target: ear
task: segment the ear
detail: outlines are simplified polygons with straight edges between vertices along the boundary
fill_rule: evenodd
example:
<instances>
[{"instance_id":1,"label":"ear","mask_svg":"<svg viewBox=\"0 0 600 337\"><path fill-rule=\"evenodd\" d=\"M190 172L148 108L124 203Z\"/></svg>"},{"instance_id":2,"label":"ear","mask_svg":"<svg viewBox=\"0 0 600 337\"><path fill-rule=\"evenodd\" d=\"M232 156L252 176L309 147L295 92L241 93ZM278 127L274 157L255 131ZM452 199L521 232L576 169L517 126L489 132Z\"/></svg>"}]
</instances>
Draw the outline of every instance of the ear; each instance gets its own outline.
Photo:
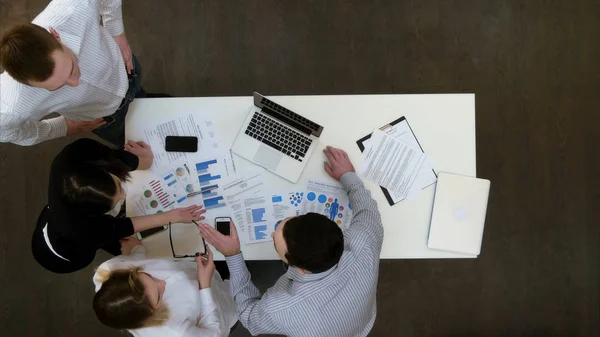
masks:
<instances>
[{"instance_id":1,"label":"ear","mask_svg":"<svg viewBox=\"0 0 600 337\"><path fill-rule=\"evenodd\" d=\"M62 41L60 40L60 36L59 34L54 28L50 27L49 30L52 36L58 40L58 41Z\"/></svg>"}]
</instances>

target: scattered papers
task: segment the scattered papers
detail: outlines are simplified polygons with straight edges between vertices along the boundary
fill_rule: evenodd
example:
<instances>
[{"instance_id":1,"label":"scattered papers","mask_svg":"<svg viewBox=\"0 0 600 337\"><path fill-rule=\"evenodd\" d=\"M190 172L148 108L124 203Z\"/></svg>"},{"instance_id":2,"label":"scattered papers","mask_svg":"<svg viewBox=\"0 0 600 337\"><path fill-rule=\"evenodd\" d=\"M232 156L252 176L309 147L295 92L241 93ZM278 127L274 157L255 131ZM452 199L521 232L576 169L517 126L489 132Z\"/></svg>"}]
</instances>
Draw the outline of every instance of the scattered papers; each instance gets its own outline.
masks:
<instances>
[{"instance_id":1,"label":"scattered papers","mask_svg":"<svg viewBox=\"0 0 600 337\"><path fill-rule=\"evenodd\" d=\"M362 159L363 165L359 173L364 177L391 191L394 195L394 199L414 199L422 189L430 184L432 174L435 177L431 169L431 165L426 155L418 148L416 149L394 137L376 129L363 152Z\"/></svg>"},{"instance_id":2,"label":"scattered papers","mask_svg":"<svg viewBox=\"0 0 600 337\"><path fill-rule=\"evenodd\" d=\"M154 161L152 171L163 168L166 165L172 164L181 158L189 162L194 160L199 156L214 156L219 147L219 140L212 121L207 119L203 119L196 114L191 113L183 117L168 119L160 123L145 125L144 130L145 140L152 149L154 156ZM167 136L193 136L198 138L198 150L196 153L174 152L167 152L165 149L165 140Z\"/></svg>"},{"instance_id":3,"label":"scattered papers","mask_svg":"<svg viewBox=\"0 0 600 337\"><path fill-rule=\"evenodd\" d=\"M199 193L196 196L188 197L189 194L200 191L200 183L198 180L196 173L196 169L187 163L183 157L173 162L162 167L156 169L165 187L165 189L176 203L176 207L184 207L196 204L202 204L202 199Z\"/></svg>"},{"instance_id":4,"label":"scattered papers","mask_svg":"<svg viewBox=\"0 0 600 337\"><path fill-rule=\"evenodd\" d=\"M272 240L271 235L275 228L275 224L272 218L271 205L267 201L262 173L252 173L236 179L231 182L224 185L223 190L227 203L232 214L232 218L237 227L240 238L245 244L257 243Z\"/></svg>"},{"instance_id":5,"label":"scattered papers","mask_svg":"<svg viewBox=\"0 0 600 337\"><path fill-rule=\"evenodd\" d=\"M276 229L280 221L293 216L297 216L302 214L302 203L304 196L304 191L290 191L286 190L271 194L271 199L273 219L275 222L274 229Z\"/></svg>"},{"instance_id":6,"label":"scattered papers","mask_svg":"<svg viewBox=\"0 0 600 337\"><path fill-rule=\"evenodd\" d=\"M303 209L302 214L312 212L322 214L326 216L331 220L338 224L343 230L349 227L352 217L352 212L347 193L340 184L327 182L308 181L303 204Z\"/></svg>"},{"instance_id":7,"label":"scattered papers","mask_svg":"<svg viewBox=\"0 0 600 337\"><path fill-rule=\"evenodd\" d=\"M159 179L153 179L147 183L142 184L136 188L136 191L132 191L130 201L127 205L127 207L133 207L133 216L137 216L150 215L163 212L174 208L175 202L163 185Z\"/></svg>"},{"instance_id":8,"label":"scattered papers","mask_svg":"<svg viewBox=\"0 0 600 337\"><path fill-rule=\"evenodd\" d=\"M199 159L193 162L192 166L198 183L199 190L190 193L201 196L201 201L196 203L203 205L206 210L205 216L207 223L213 223L215 218L229 215L223 189L223 182L227 181L234 177L236 173L232 155L230 151L226 151L215 157Z\"/></svg>"}]
</instances>

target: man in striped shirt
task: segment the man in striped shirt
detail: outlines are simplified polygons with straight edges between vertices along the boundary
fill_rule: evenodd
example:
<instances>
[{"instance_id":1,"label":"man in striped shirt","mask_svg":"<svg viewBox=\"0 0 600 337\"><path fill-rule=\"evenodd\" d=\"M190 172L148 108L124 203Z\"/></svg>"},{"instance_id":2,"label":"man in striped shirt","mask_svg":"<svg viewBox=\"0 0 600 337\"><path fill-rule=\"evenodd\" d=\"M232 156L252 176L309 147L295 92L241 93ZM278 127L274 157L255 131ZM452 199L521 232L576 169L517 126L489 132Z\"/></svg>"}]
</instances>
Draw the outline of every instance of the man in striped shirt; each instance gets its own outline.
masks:
<instances>
[{"instance_id":1,"label":"man in striped shirt","mask_svg":"<svg viewBox=\"0 0 600 337\"><path fill-rule=\"evenodd\" d=\"M121 9L121 0L54 0L31 23L16 25L6 31L0 42L0 59L5 72L0 75L0 142L9 142L21 145L31 145L62 136L93 130L98 135L116 145L122 146L124 142L124 120L128 105L136 96L143 96L140 68L132 54L124 30ZM48 119L40 120L51 112L57 112L62 116Z\"/></svg>"},{"instance_id":2,"label":"man in striped shirt","mask_svg":"<svg viewBox=\"0 0 600 337\"><path fill-rule=\"evenodd\" d=\"M288 271L262 297L258 289L254 286L240 250L240 244L235 226L231 223L231 235L226 237L205 223L199 226L202 236L226 257L231 279L230 285L242 324L254 335L263 334L279 334L302 337L343 337L366 336L373 326L376 315L376 294L379 260L383 238L383 229L377 205L364 185L354 172L354 168L345 152L328 146L324 151L329 161L324 164L325 171L333 178L340 181L348 193L353 211L353 217L349 228L343 232L333 221L323 215L311 213L282 220L273 236L275 248L281 259L289 265Z\"/></svg>"}]
</instances>

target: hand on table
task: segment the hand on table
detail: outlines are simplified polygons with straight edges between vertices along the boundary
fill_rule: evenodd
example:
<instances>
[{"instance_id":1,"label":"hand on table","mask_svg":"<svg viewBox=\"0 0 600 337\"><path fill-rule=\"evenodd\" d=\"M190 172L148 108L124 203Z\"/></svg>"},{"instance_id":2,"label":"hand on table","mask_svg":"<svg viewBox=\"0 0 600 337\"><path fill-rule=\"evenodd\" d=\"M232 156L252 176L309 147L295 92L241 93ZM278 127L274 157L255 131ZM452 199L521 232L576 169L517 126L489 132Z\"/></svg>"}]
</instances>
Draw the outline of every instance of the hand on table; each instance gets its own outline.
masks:
<instances>
[{"instance_id":1,"label":"hand on table","mask_svg":"<svg viewBox=\"0 0 600 337\"><path fill-rule=\"evenodd\" d=\"M127 39L125 35L125 33L122 34L117 36L113 37L117 44L121 52L125 65L128 74L131 74L131 70L133 69L133 57L131 49Z\"/></svg>"},{"instance_id":2,"label":"hand on table","mask_svg":"<svg viewBox=\"0 0 600 337\"><path fill-rule=\"evenodd\" d=\"M207 253L203 255L196 254L195 261L197 265L197 276L199 284L200 289L210 288L211 282L215 269L212 252L208 246L206 247Z\"/></svg>"},{"instance_id":3,"label":"hand on table","mask_svg":"<svg viewBox=\"0 0 600 337\"><path fill-rule=\"evenodd\" d=\"M340 149L335 148L328 146L323 150L329 161L324 162L324 168L327 173L333 178L339 181L339 180L344 173L351 172L356 172L346 152Z\"/></svg>"},{"instance_id":4,"label":"hand on table","mask_svg":"<svg viewBox=\"0 0 600 337\"><path fill-rule=\"evenodd\" d=\"M129 152L135 155L139 158L139 162L138 169L144 170L148 169L152 166L153 160L153 153L149 145L142 141L137 142L130 140L124 145L124 150Z\"/></svg>"},{"instance_id":5,"label":"hand on table","mask_svg":"<svg viewBox=\"0 0 600 337\"><path fill-rule=\"evenodd\" d=\"M206 210L201 206L196 205L192 205L184 208L178 208L167 212L169 217L169 221L172 223L189 223L193 221L191 220L197 221L201 221L206 218L200 215L205 214Z\"/></svg>"},{"instance_id":6,"label":"hand on table","mask_svg":"<svg viewBox=\"0 0 600 337\"><path fill-rule=\"evenodd\" d=\"M142 245L141 241L136 238L136 237L132 235L124 238L120 240L119 241L121 245L121 251L122 255L130 255L133 248L138 245Z\"/></svg>"},{"instance_id":7,"label":"hand on table","mask_svg":"<svg viewBox=\"0 0 600 337\"><path fill-rule=\"evenodd\" d=\"M67 135L71 135L79 133L87 132L95 129L106 124L106 121L102 118L97 119L92 121L76 121L65 118L67 129Z\"/></svg>"},{"instance_id":8,"label":"hand on table","mask_svg":"<svg viewBox=\"0 0 600 337\"><path fill-rule=\"evenodd\" d=\"M232 220L230 223L230 231L231 235L227 236L219 232L213 227L206 224L199 224L198 227L203 238L225 256L231 256L236 255L240 253L240 243L237 230Z\"/></svg>"}]
</instances>

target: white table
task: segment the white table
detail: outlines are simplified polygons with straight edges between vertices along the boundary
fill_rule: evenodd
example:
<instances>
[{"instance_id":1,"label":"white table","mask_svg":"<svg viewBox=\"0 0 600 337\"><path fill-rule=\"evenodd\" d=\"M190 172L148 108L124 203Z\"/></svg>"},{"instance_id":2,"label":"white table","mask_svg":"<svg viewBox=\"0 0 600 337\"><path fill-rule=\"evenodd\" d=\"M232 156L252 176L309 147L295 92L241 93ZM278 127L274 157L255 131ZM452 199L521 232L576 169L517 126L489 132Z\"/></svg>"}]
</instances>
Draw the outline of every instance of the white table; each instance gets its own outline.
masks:
<instances>
[{"instance_id":1,"label":"white table","mask_svg":"<svg viewBox=\"0 0 600 337\"><path fill-rule=\"evenodd\" d=\"M360 163L361 153L355 141L378 128L402 116L406 117L425 152L432 158L436 172L448 172L476 176L475 117L475 96L471 94L435 94L431 95L371 95L307 96L271 96L273 100L324 126L320 141L297 185L304 186L309 179L330 179L323 169L324 156L321 150L327 145L341 148L347 151L355 166ZM379 187L374 183L364 181L378 203L384 225L385 235L381 255L382 259L417 258L472 258L476 256L433 250L426 247L435 186L425 189L416 200L402 202L394 206L389 205ZM225 147L230 148L252 104L252 96L242 97L157 98L137 99L130 105L126 123L126 140L143 140L143 135L140 126L149 121L164 119L164 113L170 115L195 113L210 115L216 126ZM173 225L173 240L178 254L188 254L197 251L200 243L195 225ZM149 257L172 257L166 231L144 240ZM274 260L278 258L271 242L242 246L246 260ZM271 173L265 172L267 183L274 187L291 187L291 183ZM255 165L235 155L238 174ZM134 172L132 182L142 182L147 172ZM215 259L223 259L220 255Z\"/></svg>"}]
</instances>

